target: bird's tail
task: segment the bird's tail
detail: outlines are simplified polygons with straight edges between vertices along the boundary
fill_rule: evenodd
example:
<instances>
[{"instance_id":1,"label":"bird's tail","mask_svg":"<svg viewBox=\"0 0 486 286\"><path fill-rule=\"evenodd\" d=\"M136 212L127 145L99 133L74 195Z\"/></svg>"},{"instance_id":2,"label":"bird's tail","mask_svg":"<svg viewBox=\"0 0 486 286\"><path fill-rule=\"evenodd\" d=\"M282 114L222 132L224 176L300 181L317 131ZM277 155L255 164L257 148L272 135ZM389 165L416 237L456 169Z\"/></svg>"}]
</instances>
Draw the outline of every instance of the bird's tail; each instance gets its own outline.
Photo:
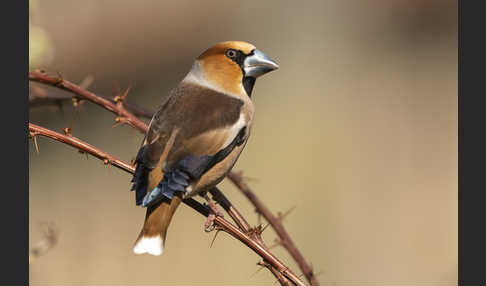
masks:
<instances>
[{"instance_id":1,"label":"bird's tail","mask_svg":"<svg viewBox=\"0 0 486 286\"><path fill-rule=\"evenodd\" d=\"M144 225L136 241L133 249L134 253L139 254L148 253L152 255L161 255L165 244L166 233L174 213L181 202L181 198L175 194L171 201L163 200L160 202L148 207L146 214Z\"/></svg>"}]
</instances>

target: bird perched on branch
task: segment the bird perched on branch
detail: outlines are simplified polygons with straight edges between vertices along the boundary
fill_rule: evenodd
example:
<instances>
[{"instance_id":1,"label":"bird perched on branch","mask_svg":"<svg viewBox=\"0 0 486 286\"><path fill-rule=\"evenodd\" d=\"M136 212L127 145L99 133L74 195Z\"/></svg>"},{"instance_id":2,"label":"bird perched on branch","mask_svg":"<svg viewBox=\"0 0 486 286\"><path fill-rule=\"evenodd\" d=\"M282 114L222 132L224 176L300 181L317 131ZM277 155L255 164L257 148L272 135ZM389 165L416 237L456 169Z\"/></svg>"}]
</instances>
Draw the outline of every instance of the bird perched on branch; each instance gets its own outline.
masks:
<instances>
[{"instance_id":1,"label":"bird perched on branch","mask_svg":"<svg viewBox=\"0 0 486 286\"><path fill-rule=\"evenodd\" d=\"M136 254L148 253L154 255L160 255L164 247L167 229L176 210L182 199L206 192L220 182L232 168L246 143L251 129L254 109L251 99L251 95L256 78L279 67L276 63L249 43L236 41L218 43L204 52L197 58L188 74L170 93L160 106L150 122L149 128L136 158L136 169L132 181L132 190L136 190L136 204L147 208L144 225L135 243L133 250Z\"/></svg>"}]
</instances>

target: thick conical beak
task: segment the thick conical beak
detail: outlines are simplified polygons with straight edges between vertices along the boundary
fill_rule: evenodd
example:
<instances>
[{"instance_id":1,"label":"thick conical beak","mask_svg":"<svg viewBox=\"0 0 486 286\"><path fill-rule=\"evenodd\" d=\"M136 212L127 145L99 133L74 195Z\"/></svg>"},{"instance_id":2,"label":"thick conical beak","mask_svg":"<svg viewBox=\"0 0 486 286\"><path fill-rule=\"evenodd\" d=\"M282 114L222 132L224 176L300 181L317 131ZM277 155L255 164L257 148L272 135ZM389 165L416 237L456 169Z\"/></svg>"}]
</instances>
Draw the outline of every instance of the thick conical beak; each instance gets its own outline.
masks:
<instances>
[{"instance_id":1,"label":"thick conical beak","mask_svg":"<svg viewBox=\"0 0 486 286\"><path fill-rule=\"evenodd\" d=\"M244 66L245 76L254 77L256 78L264 74L274 70L278 69L279 67L274 61L262 52L256 49L249 55L248 55L244 61Z\"/></svg>"}]
</instances>

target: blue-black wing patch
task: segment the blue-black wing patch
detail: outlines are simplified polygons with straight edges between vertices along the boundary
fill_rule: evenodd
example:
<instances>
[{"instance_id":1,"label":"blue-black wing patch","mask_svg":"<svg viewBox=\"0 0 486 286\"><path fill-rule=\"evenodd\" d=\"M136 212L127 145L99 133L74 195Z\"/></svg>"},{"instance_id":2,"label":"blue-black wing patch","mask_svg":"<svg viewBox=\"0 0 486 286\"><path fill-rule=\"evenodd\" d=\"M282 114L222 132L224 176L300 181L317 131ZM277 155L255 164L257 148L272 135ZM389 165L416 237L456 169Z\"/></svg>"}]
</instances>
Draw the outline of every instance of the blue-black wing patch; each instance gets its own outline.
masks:
<instances>
[{"instance_id":1,"label":"blue-black wing patch","mask_svg":"<svg viewBox=\"0 0 486 286\"><path fill-rule=\"evenodd\" d=\"M135 172L133 176L131 181L133 184L131 190L136 192L136 205L141 205L144 197L146 193L146 191L148 184L148 177L150 170L144 163L143 159L145 150L146 150L146 146L142 146L139 150L135 160L136 166Z\"/></svg>"}]
</instances>

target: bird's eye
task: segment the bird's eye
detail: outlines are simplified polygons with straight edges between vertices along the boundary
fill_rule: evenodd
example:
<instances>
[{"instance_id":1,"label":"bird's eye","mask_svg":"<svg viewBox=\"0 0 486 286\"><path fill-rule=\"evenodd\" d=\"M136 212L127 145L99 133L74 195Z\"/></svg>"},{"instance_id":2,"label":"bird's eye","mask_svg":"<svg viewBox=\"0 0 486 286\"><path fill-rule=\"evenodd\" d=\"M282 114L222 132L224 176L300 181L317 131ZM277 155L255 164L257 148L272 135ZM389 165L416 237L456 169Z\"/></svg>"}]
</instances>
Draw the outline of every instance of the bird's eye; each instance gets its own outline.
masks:
<instances>
[{"instance_id":1,"label":"bird's eye","mask_svg":"<svg viewBox=\"0 0 486 286\"><path fill-rule=\"evenodd\" d=\"M236 58L237 54L237 52L236 51L232 49L228 49L227 51L226 49L226 56L231 59L232 59Z\"/></svg>"}]
</instances>

